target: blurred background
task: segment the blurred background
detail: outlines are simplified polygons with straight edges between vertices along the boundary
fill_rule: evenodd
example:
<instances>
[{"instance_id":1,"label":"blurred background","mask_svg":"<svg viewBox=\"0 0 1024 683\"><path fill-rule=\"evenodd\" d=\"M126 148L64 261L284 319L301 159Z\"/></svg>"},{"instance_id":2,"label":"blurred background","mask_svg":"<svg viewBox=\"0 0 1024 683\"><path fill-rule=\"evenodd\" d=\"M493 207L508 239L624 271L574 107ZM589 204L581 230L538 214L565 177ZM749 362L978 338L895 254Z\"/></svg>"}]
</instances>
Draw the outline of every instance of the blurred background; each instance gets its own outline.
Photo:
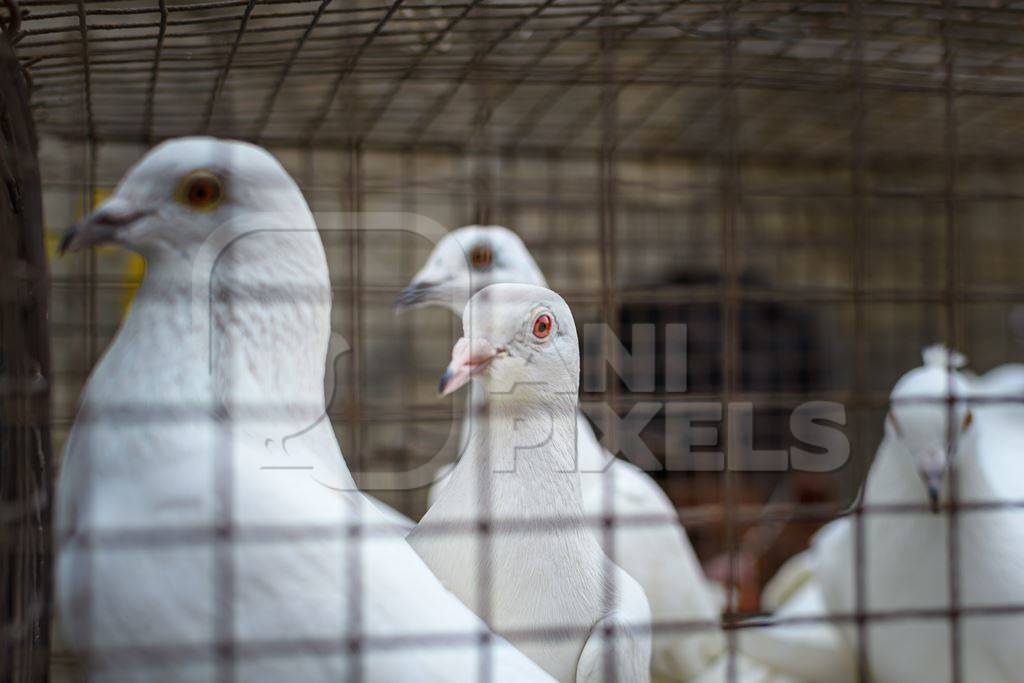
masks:
<instances>
[{"instance_id":1,"label":"blurred background","mask_svg":"<svg viewBox=\"0 0 1024 683\"><path fill-rule=\"evenodd\" d=\"M676 504L706 571L738 588L737 614L757 610L759 588L815 529L851 506L881 436L888 392L901 373L919 364L921 347L941 341L963 350L975 372L1024 358L1024 234L1018 222L1024 203L1024 4L999 0L820 3L645 0L453 0L449 2L133 1L67 3L23 0L24 17L15 51L31 79L32 112L39 134L47 247L51 257L63 229L104 198L131 163L167 136L203 134L251 140L268 147L296 178L314 212L396 212L394 230L324 232L334 287L334 328L353 348L341 358L330 414L351 468L397 473L431 459L459 426L465 397L436 398L437 380L462 329L454 315L437 309L395 312L394 301L434 246L402 224L401 214L416 214L450 229L473 223L506 225L522 236L550 283L571 304L578 324L604 322L630 347L633 323L687 323L687 391L635 395L613 380L604 393L584 392L584 401L607 401L622 416L638 401L752 403L755 447L789 448L789 412L808 400L829 400L845 405L851 456L844 468L828 473L652 472ZM59 455L84 380L118 327L144 269L140 259L116 249L51 258L52 450ZM415 520L426 508L426 489L376 492ZM663 410L641 433L645 444L661 459L667 447ZM609 371L602 358L587 357L583 374Z\"/></svg>"}]
</instances>

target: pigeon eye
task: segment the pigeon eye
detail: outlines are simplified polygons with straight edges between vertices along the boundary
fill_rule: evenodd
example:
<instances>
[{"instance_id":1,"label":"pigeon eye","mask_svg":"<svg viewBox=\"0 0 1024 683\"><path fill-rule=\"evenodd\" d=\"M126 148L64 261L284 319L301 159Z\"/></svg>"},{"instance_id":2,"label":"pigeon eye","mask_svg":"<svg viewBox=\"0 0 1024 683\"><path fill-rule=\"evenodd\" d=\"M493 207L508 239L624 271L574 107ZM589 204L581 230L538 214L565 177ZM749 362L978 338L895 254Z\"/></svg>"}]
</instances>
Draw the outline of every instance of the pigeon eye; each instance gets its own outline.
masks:
<instances>
[{"instance_id":1,"label":"pigeon eye","mask_svg":"<svg viewBox=\"0 0 1024 683\"><path fill-rule=\"evenodd\" d=\"M539 339L544 339L548 337L551 331L552 325L552 320L550 316L546 314L544 314L537 317L533 324L533 335Z\"/></svg>"},{"instance_id":2,"label":"pigeon eye","mask_svg":"<svg viewBox=\"0 0 1024 683\"><path fill-rule=\"evenodd\" d=\"M471 251L469 257L470 263L473 269L478 270L482 270L490 267L493 261L493 253L489 246L485 245L476 245Z\"/></svg>"},{"instance_id":3,"label":"pigeon eye","mask_svg":"<svg viewBox=\"0 0 1024 683\"><path fill-rule=\"evenodd\" d=\"M223 196L223 185L220 179L214 174L208 171L196 171L188 175L183 179L179 192L179 201L189 208L198 211L208 211L213 209L220 203Z\"/></svg>"}]
</instances>

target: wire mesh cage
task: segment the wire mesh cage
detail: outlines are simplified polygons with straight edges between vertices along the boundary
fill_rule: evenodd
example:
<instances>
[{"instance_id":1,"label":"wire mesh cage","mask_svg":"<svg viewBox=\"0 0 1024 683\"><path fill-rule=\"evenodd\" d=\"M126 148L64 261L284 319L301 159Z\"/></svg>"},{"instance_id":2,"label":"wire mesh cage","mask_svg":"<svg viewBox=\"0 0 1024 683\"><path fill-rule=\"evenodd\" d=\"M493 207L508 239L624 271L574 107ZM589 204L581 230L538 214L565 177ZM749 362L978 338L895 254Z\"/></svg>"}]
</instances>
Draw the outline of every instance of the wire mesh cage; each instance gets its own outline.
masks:
<instances>
[{"instance_id":1,"label":"wire mesh cage","mask_svg":"<svg viewBox=\"0 0 1024 683\"><path fill-rule=\"evenodd\" d=\"M391 216L396 230L323 230L333 296L331 327L351 349L329 362L330 418L350 468L376 483L375 495L415 520L427 509L428 486L400 486L402 472L456 456L463 402L436 399L438 378L460 333L458 317L425 309L394 314L394 301L426 261L434 245L400 223L418 215L448 229L471 224L508 226L521 236L551 286L571 305L584 347L581 402L605 447L623 459L650 458L648 472L674 504L705 570L727 587L721 619L711 624L652 624L653 631L725 629L728 659L736 659L738 635L760 614L764 583L826 522L848 515L859 531L871 512L858 496L880 440L892 386L930 343L943 342L964 352L978 371L1021 357L1024 240L1016 224L1024 175L1024 60L1020 3L996 1L776 2L692 2L677 0L470 0L439 3L263 0L57 2L21 0L13 46L30 86L33 119L39 131L47 246L53 255L62 229L105 200L127 168L157 141L195 134L253 141L271 150L297 182L315 215ZM103 248L51 261L52 439L61 453L86 379L118 329L145 270L138 256ZM793 467L793 411L822 400L842 406L849 458L826 473ZM870 680L866 630L874 619L931 619L949 623L950 680L965 681L956 570L950 573L950 607L926 615L866 612L859 554L856 609L835 619L854 626L859 680ZM639 389L609 370L609 341L588 345L595 322L655 370L652 385ZM716 436L704 443L678 427L676 405L703 406ZM51 657L55 681L89 668L58 644ZM686 327L682 386L667 381L675 354L672 326ZM741 444L747 451L783 453L780 467L744 467ZM711 465L671 466L684 441ZM957 519L956 496L943 513ZM724 680L743 680L733 666Z\"/></svg>"}]
</instances>

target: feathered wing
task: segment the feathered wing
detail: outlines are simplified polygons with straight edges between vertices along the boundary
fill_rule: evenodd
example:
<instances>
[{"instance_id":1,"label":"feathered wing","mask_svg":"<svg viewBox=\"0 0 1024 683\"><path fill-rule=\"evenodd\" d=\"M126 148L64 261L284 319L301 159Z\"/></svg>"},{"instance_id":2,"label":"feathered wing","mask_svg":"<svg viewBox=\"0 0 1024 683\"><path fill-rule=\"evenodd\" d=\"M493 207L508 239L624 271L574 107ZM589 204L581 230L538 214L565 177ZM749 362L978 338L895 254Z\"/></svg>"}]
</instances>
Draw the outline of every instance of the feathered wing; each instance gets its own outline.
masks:
<instances>
[{"instance_id":1,"label":"feathered wing","mask_svg":"<svg viewBox=\"0 0 1024 683\"><path fill-rule=\"evenodd\" d=\"M596 624L584 646L577 667L576 682L581 683L610 683L620 681L641 682L650 680L650 670L646 663L631 654L643 647L639 637L630 630L628 621L617 612L612 612ZM649 637L647 646L649 650Z\"/></svg>"},{"instance_id":2,"label":"feathered wing","mask_svg":"<svg viewBox=\"0 0 1024 683\"><path fill-rule=\"evenodd\" d=\"M295 535L287 534L277 543L240 544L235 551L238 640L273 641L281 647L289 642L307 640L329 646L341 633L337 661L339 677L382 682L400 680L453 681L474 680L487 669L497 681L551 680L543 671L504 640L490 634L484 623L444 588L406 542L393 519L359 491L336 491L315 481L302 471L276 472L272 475L252 471L252 480L238 490L239 535L244 539L247 528L262 529L282 525L301 537L303 526L315 531L310 538L297 543ZM266 680L317 680L317 672L336 674L334 668L321 668L302 657L274 659L275 677L265 676L258 661L245 663L247 671ZM318 527L327 535L314 533Z\"/></svg>"},{"instance_id":3,"label":"feathered wing","mask_svg":"<svg viewBox=\"0 0 1024 683\"><path fill-rule=\"evenodd\" d=\"M795 590L773 614L773 618L781 622L767 626L744 629L740 636L740 646L743 653L766 665L795 679L820 683L851 683L857 679L854 656L844 633L828 619L830 613L819 583L812 577ZM809 619L809 621L787 621Z\"/></svg>"},{"instance_id":4,"label":"feathered wing","mask_svg":"<svg viewBox=\"0 0 1024 683\"><path fill-rule=\"evenodd\" d=\"M764 586L761 591L761 608L773 612L784 604L814 576L811 554L808 550L789 557Z\"/></svg>"},{"instance_id":5,"label":"feathered wing","mask_svg":"<svg viewBox=\"0 0 1024 683\"><path fill-rule=\"evenodd\" d=\"M1024 459L1021 455L1021 450L1024 446L1024 403L1008 402L978 406L974 410L980 435L978 447L981 458L979 462L985 485L992 489L995 499L1006 502L1019 502L1024 499ZM986 394L991 397L1008 398L1004 395Z\"/></svg>"},{"instance_id":6,"label":"feathered wing","mask_svg":"<svg viewBox=\"0 0 1024 683\"><path fill-rule=\"evenodd\" d=\"M641 586L623 570L617 568L614 573L616 602L615 607L593 627L581 653L577 665L576 681L580 683L621 682L627 681L641 683L650 680L651 627L651 613L648 601Z\"/></svg>"},{"instance_id":7,"label":"feathered wing","mask_svg":"<svg viewBox=\"0 0 1024 683\"><path fill-rule=\"evenodd\" d=\"M439 583L405 541L391 519L358 491L332 489L316 481L306 468L290 468L291 463L317 460L293 443L288 454L268 448L262 441L244 437L232 447L230 537L221 536L207 506L198 503L194 526L175 517L164 532L157 527L150 545L90 549L66 542L58 567L63 624L72 646L93 652L92 681L212 681L218 678L218 642L230 643L236 679L250 681L335 681L355 678L366 681L469 681L490 670L497 681L551 680L540 668L501 639L490 635L485 647L486 626ZM194 473L209 452L203 452L187 467L160 475L171 490L185 490L209 483ZM131 487L103 489L115 498ZM172 481L167 478L185 470L187 479ZM195 540L188 538L191 527L200 532Z\"/></svg>"},{"instance_id":8,"label":"feathered wing","mask_svg":"<svg viewBox=\"0 0 1024 683\"><path fill-rule=\"evenodd\" d=\"M606 513L604 484L600 477L611 477L613 486L613 513L622 523L613 535L614 547L608 553L620 567L640 584L649 601L654 627L652 642L652 674L669 680L711 683L729 681L726 640L720 625L719 610L712 590L670 499L651 477L631 463L613 458L605 474L584 474L584 502L587 514L601 517ZM765 664L753 659L741 649L737 657L736 674L738 683L785 683L790 680ZM601 448L588 425L580 424L580 448ZM642 524L630 524L630 517Z\"/></svg>"},{"instance_id":9,"label":"feathered wing","mask_svg":"<svg viewBox=\"0 0 1024 683\"><path fill-rule=\"evenodd\" d=\"M987 488L985 495L966 494L960 497L966 503L1008 503L1007 507L962 512L961 533L960 587L962 604L968 607L1018 607L1024 604L1024 512L1020 505L1024 498L1024 407L1016 402L976 408L975 419L979 434L978 451L981 476ZM968 659L966 673L979 672L978 680L985 676L1001 682L1017 680L1024 667L1024 648L1020 648L1018 635L1024 628L1024 612L1017 611L1003 616L968 615L963 620L962 638Z\"/></svg>"},{"instance_id":10,"label":"feathered wing","mask_svg":"<svg viewBox=\"0 0 1024 683\"><path fill-rule=\"evenodd\" d=\"M743 654L775 673L776 677L766 680L795 680L819 683L851 683L857 679L856 659L847 634L842 627L829 618L836 613L847 611L840 606L846 603L849 589L845 580L850 556L849 519L840 519L822 528L815 537L812 548L789 560L765 587L766 608L771 609L774 623L750 626L739 632L739 648Z\"/></svg>"},{"instance_id":11,"label":"feathered wing","mask_svg":"<svg viewBox=\"0 0 1024 683\"><path fill-rule=\"evenodd\" d=\"M610 471L602 475L584 474L584 506L590 516L602 516L609 511L621 522L613 536L614 546L605 552L643 587L649 601L656 630L653 637L652 670L657 674L677 680L686 680L705 669L725 648L725 640L718 625L719 615L706 578L672 504L661 488L646 474L630 463L616 459L611 464ZM612 509L607 511L600 477L612 477L613 487ZM657 629L657 623L676 625L680 623L707 623L706 627ZM604 546L604 538L598 533L598 539Z\"/></svg>"},{"instance_id":12,"label":"feathered wing","mask_svg":"<svg viewBox=\"0 0 1024 683\"><path fill-rule=\"evenodd\" d=\"M980 376L972 378L975 388L991 396L1011 398L1024 396L1024 364L1012 363L999 366Z\"/></svg>"}]
</instances>

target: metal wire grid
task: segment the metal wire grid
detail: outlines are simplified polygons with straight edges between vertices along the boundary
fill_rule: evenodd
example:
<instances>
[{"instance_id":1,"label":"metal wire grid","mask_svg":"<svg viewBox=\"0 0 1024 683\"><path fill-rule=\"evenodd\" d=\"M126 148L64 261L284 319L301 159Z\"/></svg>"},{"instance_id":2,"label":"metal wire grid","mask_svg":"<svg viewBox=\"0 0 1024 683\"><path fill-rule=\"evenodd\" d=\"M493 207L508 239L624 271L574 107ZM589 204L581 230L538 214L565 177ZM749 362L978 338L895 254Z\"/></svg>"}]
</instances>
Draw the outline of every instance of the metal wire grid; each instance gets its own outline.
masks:
<instances>
[{"instance_id":1,"label":"metal wire grid","mask_svg":"<svg viewBox=\"0 0 1024 683\"><path fill-rule=\"evenodd\" d=\"M367 452L375 452L368 447L357 451L353 446L353 435L363 433L366 423L408 419L415 422L434 421L445 422L451 416L447 408L438 408L424 399L424 402L396 407L392 405L381 404L376 406L372 403L360 407L357 413L354 408L343 408L335 415L344 425L340 435L346 440L345 450L350 458L360 458ZM726 507L725 511L705 500L709 505L698 510L684 509L683 514L692 531L699 531L703 526L718 530L722 522L723 514L730 512L733 519L739 524L756 520L767 520L776 519L785 514L795 515L797 519L823 521L835 514L835 505L823 505L786 512L786 508L791 506L778 506L766 512L756 505ZM352 251L341 251L345 256L332 259L332 266L341 269L341 273L335 275L338 282L336 293L339 298L347 302L358 296L362 301L359 306L364 309L391 305L390 301L400 284L396 281L389 287L381 283L368 285L364 284L362 288L354 288L351 283L351 274L346 272L346 259L351 257ZM848 389L830 392L812 392L807 396L818 397L824 395L849 399L848 405L857 405L857 401L865 402L866 405L877 406L885 403L884 386L879 385L875 391L868 391L858 394ZM568 241L553 234L548 240L541 238L530 243L542 257L545 252L556 252L560 249L564 249ZM524 208L529 210L531 202L523 199L525 192L521 193L514 183L507 196L503 195L499 202L518 207L521 220L526 218L523 214ZM759 403L790 402L798 400L801 396L778 394L752 396L748 393L736 392L737 397L750 398ZM441 187L434 190L433 194L444 197L443 201L450 201L447 197L451 195L459 196L458 186L467 187L472 184L460 179L451 182L441 181ZM432 385L437 371L437 358L443 358L443 352L433 354L433 364L427 364L427 379L420 379L420 384ZM575 292L574 308L578 310L580 306L594 305L598 299L593 293L588 297L586 292ZM362 340L365 345L380 341L381 330L365 329L354 338ZM462 212L463 220L453 219L455 223L464 222L475 210L470 206L464 206L452 212L457 215ZM706 302L713 293L709 291L691 293L690 301ZM403 201L415 203L418 192L406 190ZM891 359L890 363L894 366L905 358L913 362L914 347L908 355L898 359ZM472 204L472 190L463 192L463 201L458 203ZM662 300L672 299L676 290L669 289L662 293ZM315 182L307 190L315 201L317 197ZM799 291L791 291L788 296L781 296L783 300L792 301ZM830 299L825 299L823 306L835 305L836 294ZM400 194L402 190L392 179L390 189ZM418 184L406 176L407 187L417 188ZM718 398L718 393L702 396L698 394L691 398ZM623 407L629 407L629 401L647 397L626 397ZM871 448L872 438L867 436L862 444L867 448ZM705 209L704 215L706 219L713 216L715 209ZM364 188L359 191L369 199L374 193ZM404 163L411 164L416 160L409 155L404 157ZM921 298L917 292L910 292L909 299L914 300ZM616 246L615 253L629 250L626 246ZM504 219L503 212L499 212L498 216L502 222L513 223ZM363 251L363 257L369 261L373 256ZM878 324L872 327L862 322L861 324L870 329L878 329ZM380 185L385 185L384 192L388 191L384 179L380 179ZM524 227L536 223L526 219ZM81 281L72 281L74 286L80 287ZM771 296L770 292L761 292L760 296ZM625 216L620 216L620 220L628 220L628 211ZM631 523L643 524L644 520L635 520ZM374 184L372 179L362 181L367 184ZM920 342L928 341L927 337L921 337ZM355 323L348 323L353 326L346 329L355 329ZM70 330L71 335L77 335L76 330ZM379 374L373 374L375 380L379 380ZM681 486L685 485L676 481L674 485ZM570 201L569 207L578 206ZM379 185L375 192L382 192ZM380 257L371 262L379 263ZM916 343L911 346L918 347L921 343ZM107 284L116 286L116 281ZM102 348L102 343L98 343L97 348ZM742 253L743 249L737 249L737 253ZM499 181L496 185L500 186L504 184ZM104 334L108 334L112 330L108 329ZM405 507L415 511L415 507ZM694 628L692 624L684 627ZM407 382L411 375L406 375ZM883 320L882 327L887 325ZM111 174L107 182L113 178ZM871 308L869 303L865 308ZM412 272L407 270L406 275Z\"/></svg>"},{"instance_id":2,"label":"metal wire grid","mask_svg":"<svg viewBox=\"0 0 1024 683\"><path fill-rule=\"evenodd\" d=\"M872 336L905 317L890 310L918 307L913 320L962 347L999 357L982 340L969 337L968 315L987 319L1024 298L1013 277L985 279L1013 241L1008 213L1021 198L1003 174L1017 174L1020 92L1016 4L906 3L831 4L615 2L341 6L324 3L230 1L200 4L30 3L17 51L30 69L41 130L82 146L88 203L96 185L109 185L124 165L99 172L105 146L197 132L250 138L299 150L293 169L313 204L424 206L455 225L486 217L522 230L554 283L574 307L616 327L620 309L631 304L715 302L721 308L723 389L698 398L790 405L804 398L833 398L867 414L853 418L869 436L896 367L908 367L927 333L889 357ZM841 309L839 328L850 334L851 372L823 391L753 393L740 387L740 309L753 300ZM744 525L772 520L822 522L836 515L836 504L744 504L740 475L727 472L703 507L680 510L688 529L714 528L733 578ZM450 419L452 410L422 401L386 407L361 394L370 360L359 350L349 357L344 380L355 392L335 414L349 459L373 452L372 423L398 420L404 441ZM817 202L829 203L838 230L808 248L803 279L780 266L765 285L751 286L741 275L764 249L755 221L773 201L785 221ZM366 282L375 246L351 236L331 260L342 324L362 350L373 340L374 307L388 306L400 282ZM83 324L56 333L83 340L86 369L102 347L103 290L122 286L118 276L103 278L103 257L91 256L56 277L54 287L84 295ZM720 281L705 285L636 284L636 275L671 243L715 261ZM895 246L923 254L919 282L895 275L880 287L872 258ZM874 618L960 618L955 571L950 587L953 610L879 615L863 609L835 619L859 624L862 663L867 661L862 627ZM566 250L582 241L593 245L596 266L586 277L557 277ZM872 249L875 223L902 210L922 221L920 235L891 235ZM961 226L994 209L1002 219L993 239L975 249ZM649 234L649 203L660 213L687 215L701 230ZM848 269L825 286L814 279L813 254L847 260ZM374 155L400 160L401 175L365 171ZM313 149L333 148L343 168L324 174ZM406 243L399 251L406 279L425 250ZM854 469L866 468L873 439L855 439ZM769 229L760 234L770 249L781 250L788 233ZM614 388L605 398L623 410L645 396L620 396ZM449 176L433 177L438 157L457 160ZM423 503L419 493L395 501L411 512ZM706 628L705 624L659 624L655 628ZM734 627L742 615L730 608L724 621ZM926 250L940 223L941 246ZM960 642L955 628L951 651L956 664ZM977 273L964 271L977 252ZM1018 605L991 611L1015 614Z\"/></svg>"},{"instance_id":3,"label":"metal wire grid","mask_svg":"<svg viewBox=\"0 0 1024 683\"><path fill-rule=\"evenodd\" d=\"M70 137L143 141L200 131L305 147L313 142L381 147L433 146L446 150L471 148L478 142L464 133L479 128L481 96L489 101L484 126L495 149L597 152L603 145L602 100L611 94L624 103L612 143L619 154L718 154L719 85L732 69L737 89L736 153L848 157L846 134L821 135L823 128L843 116L855 78L868 103L864 139L875 151L942 155L943 50L936 38L943 31L961 52L952 86L958 95L961 136L970 154L1000 156L1019 147L1021 74L1020 7L1010 2L942 4L904 1L865 3L856 32L853 13L841 3L738 2L725 29L722 3L667 0L601 2L597 0L421 3L349 3L229 0L205 3L29 2L18 52L32 71L42 129ZM1005 136L997 143L986 133L997 120ZM730 67L720 46L732 42ZM808 110L821 112L817 120L802 121Z\"/></svg>"}]
</instances>

